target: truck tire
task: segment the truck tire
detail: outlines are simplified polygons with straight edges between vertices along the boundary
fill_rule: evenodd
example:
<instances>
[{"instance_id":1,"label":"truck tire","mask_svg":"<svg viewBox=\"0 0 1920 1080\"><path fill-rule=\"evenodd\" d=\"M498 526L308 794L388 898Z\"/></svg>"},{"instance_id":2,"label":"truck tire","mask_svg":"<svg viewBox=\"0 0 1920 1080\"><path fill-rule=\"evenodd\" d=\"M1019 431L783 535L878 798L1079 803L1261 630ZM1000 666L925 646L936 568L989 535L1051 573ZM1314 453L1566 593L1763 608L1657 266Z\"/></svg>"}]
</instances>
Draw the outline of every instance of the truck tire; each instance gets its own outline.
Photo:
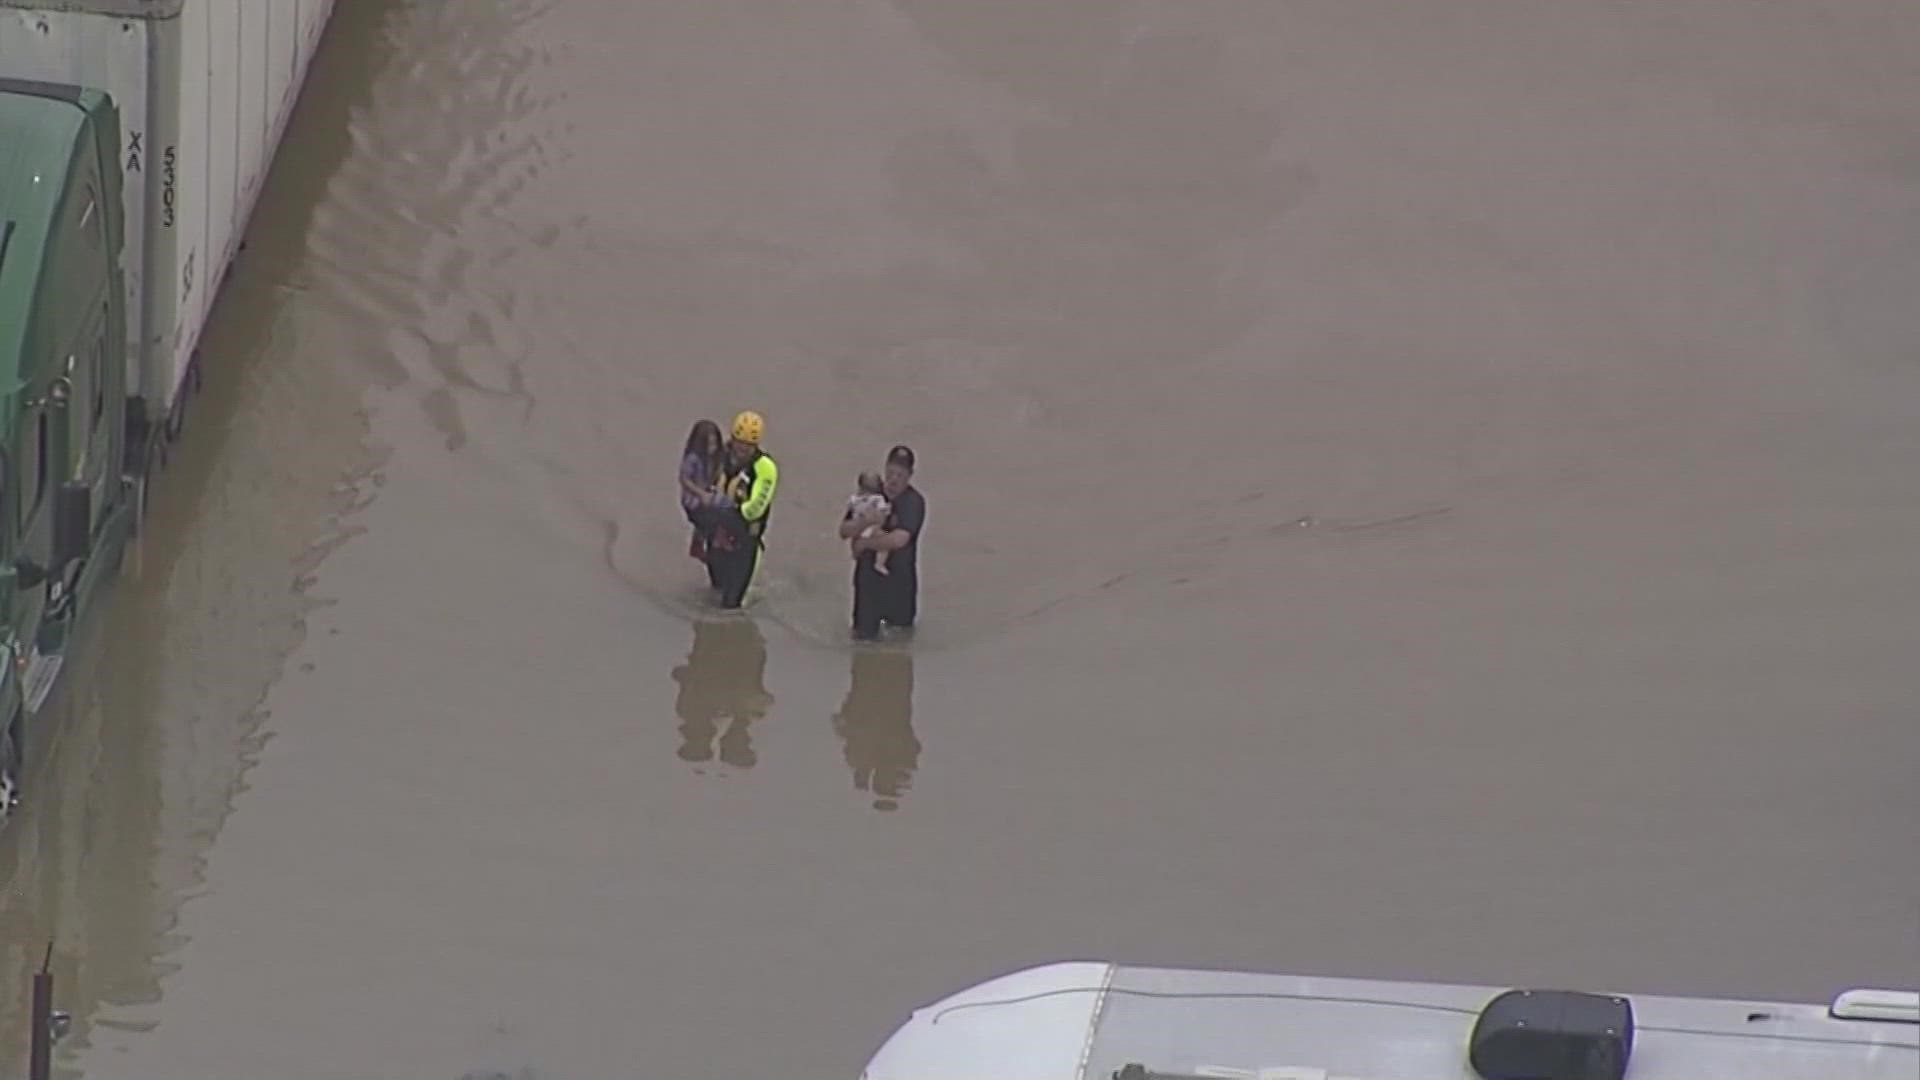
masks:
<instances>
[{"instance_id":1,"label":"truck tire","mask_svg":"<svg viewBox=\"0 0 1920 1080\"><path fill-rule=\"evenodd\" d=\"M0 826L4 826L19 802L23 768L17 735L18 726L17 718L0 731Z\"/></svg>"}]
</instances>

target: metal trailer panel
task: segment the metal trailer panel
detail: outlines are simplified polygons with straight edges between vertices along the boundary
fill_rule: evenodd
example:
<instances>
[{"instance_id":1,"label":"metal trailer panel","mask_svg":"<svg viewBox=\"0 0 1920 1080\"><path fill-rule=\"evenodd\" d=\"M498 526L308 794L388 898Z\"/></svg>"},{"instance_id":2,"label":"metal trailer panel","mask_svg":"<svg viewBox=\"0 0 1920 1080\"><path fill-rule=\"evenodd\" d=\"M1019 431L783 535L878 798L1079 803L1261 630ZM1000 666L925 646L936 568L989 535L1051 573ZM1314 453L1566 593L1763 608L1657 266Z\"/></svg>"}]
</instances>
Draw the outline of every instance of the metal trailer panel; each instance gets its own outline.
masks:
<instances>
[{"instance_id":1,"label":"metal trailer panel","mask_svg":"<svg viewBox=\"0 0 1920 1080\"><path fill-rule=\"evenodd\" d=\"M191 121L182 108L184 72L205 69L205 57L183 47L182 19L177 18L154 27L149 67L154 147L162 166L151 173L148 186L149 220L146 279L152 284L143 297L145 316L139 363L128 393L144 397L153 419L164 417L177 381L170 377L183 323L182 249L195 250L181 239L198 234L191 223L202 200L194 196L199 174L190 164L204 159L204 123Z\"/></svg>"},{"instance_id":2,"label":"metal trailer panel","mask_svg":"<svg viewBox=\"0 0 1920 1080\"><path fill-rule=\"evenodd\" d=\"M272 48L271 37L272 0L251 0L245 3L234 0L236 31L240 44L236 110L237 174L242 180L241 203L249 203L258 191L262 164L272 156L266 142L277 97L267 83L268 63Z\"/></svg>"},{"instance_id":3,"label":"metal trailer panel","mask_svg":"<svg viewBox=\"0 0 1920 1080\"><path fill-rule=\"evenodd\" d=\"M238 71L241 64L240 0L197 0L186 5L180 25L182 36L200 37L204 45L204 66L183 66L181 92L182 125L200 123L202 156L183 165L197 176L196 188L203 197L195 202L191 223L197 235L183 232L183 242L192 239L180 268L184 349L174 355L172 371L177 385L207 315L221 263L231 247L234 212L241 194L238 179L239 104Z\"/></svg>"},{"instance_id":4,"label":"metal trailer panel","mask_svg":"<svg viewBox=\"0 0 1920 1080\"><path fill-rule=\"evenodd\" d=\"M241 37L242 0L201 0L197 8L204 13L207 30L208 63L205 80L207 149L206 168L206 200L201 218L206 230L202 261L206 268L189 297L194 303L197 325L203 325L211 310L219 266L237 246L235 231L237 211L244 196L240 162L243 155L241 121L243 96L239 78L247 42Z\"/></svg>"},{"instance_id":5,"label":"metal trailer panel","mask_svg":"<svg viewBox=\"0 0 1920 1080\"><path fill-rule=\"evenodd\" d=\"M92 14L141 19L162 19L171 18L178 14L185 0L0 0L0 6L37 10L55 10L68 13Z\"/></svg>"},{"instance_id":6,"label":"metal trailer panel","mask_svg":"<svg viewBox=\"0 0 1920 1080\"><path fill-rule=\"evenodd\" d=\"M151 130L148 60L153 24L145 20L25 9L8 0L0 0L0 75L97 88L111 94L119 108L122 128L120 164L125 173L123 186L125 307L129 343L139 343L143 337L143 295L147 279L148 196L147 177L159 175L159 162L155 147L161 140ZM129 393L138 392L137 371L129 371ZM136 345L134 368L141 367Z\"/></svg>"},{"instance_id":7,"label":"metal trailer panel","mask_svg":"<svg viewBox=\"0 0 1920 1080\"><path fill-rule=\"evenodd\" d=\"M171 411L224 276L241 242L333 6L333 0L183 0L176 19L156 25L155 98L169 97L176 138L175 180L170 192L162 185L155 193L162 206L171 198L171 228L157 235L152 280L172 282L169 289L150 292L149 354L140 393Z\"/></svg>"},{"instance_id":8,"label":"metal trailer panel","mask_svg":"<svg viewBox=\"0 0 1920 1080\"><path fill-rule=\"evenodd\" d=\"M239 246L333 6L333 0L100 0L51 3L0 0L0 74L100 88L111 94L122 111L127 235L124 263L131 353L127 392L144 397L158 421L173 409L223 277Z\"/></svg>"}]
</instances>

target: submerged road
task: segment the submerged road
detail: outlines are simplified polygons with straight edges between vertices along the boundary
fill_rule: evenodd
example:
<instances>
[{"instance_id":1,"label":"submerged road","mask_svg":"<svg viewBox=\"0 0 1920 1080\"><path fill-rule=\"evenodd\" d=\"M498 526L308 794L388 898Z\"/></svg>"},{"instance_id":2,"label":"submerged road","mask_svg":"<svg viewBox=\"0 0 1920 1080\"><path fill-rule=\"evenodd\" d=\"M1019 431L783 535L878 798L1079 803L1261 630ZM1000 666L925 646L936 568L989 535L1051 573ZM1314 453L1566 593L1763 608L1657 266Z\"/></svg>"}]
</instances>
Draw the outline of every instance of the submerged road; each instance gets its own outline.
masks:
<instances>
[{"instance_id":1,"label":"submerged road","mask_svg":"<svg viewBox=\"0 0 1920 1080\"><path fill-rule=\"evenodd\" d=\"M60 698L63 742L19 824L0 839L0 1077L22 1061L25 977L50 938L73 1029L60 1060L86 1078L849 1077L910 1006L1006 969L1070 956L1350 975L1810 999L1920 971L1920 305L1920 17L1907 2L1450 3L861 0L850 4L354 1L341 6L206 347L208 379L142 545ZM782 470L763 600L745 620L704 617L670 473L690 421L760 408ZM923 630L910 649L856 652L843 643L848 564L831 530L856 474L898 439L917 446L928 505Z\"/></svg>"}]
</instances>

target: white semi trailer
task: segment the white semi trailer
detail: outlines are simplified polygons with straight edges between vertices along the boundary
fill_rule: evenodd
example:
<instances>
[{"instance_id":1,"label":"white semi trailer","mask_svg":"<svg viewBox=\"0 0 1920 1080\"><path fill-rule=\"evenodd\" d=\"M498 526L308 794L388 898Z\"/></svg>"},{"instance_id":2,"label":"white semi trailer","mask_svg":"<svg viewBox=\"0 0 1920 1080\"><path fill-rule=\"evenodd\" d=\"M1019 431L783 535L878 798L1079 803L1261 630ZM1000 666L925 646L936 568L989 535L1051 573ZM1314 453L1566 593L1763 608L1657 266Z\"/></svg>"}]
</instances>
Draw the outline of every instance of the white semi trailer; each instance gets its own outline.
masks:
<instances>
[{"instance_id":1,"label":"white semi trailer","mask_svg":"<svg viewBox=\"0 0 1920 1080\"><path fill-rule=\"evenodd\" d=\"M179 436L187 393L199 381L198 342L260 193L333 7L333 0L0 0L0 820L20 797L31 753L47 744L33 720L60 673L71 634L140 518L150 469L166 442Z\"/></svg>"},{"instance_id":2,"label":"white semi trailer","mask_svg":"<svg viewBox=\"0 0 1920 1080\"><path fill-rule=\"evenodd\" d=\"M1053 963L999 976L917 1009L896 1029L861 1072L861 1080L1911 1080L1920 1074L1920 994L1907 989L1844 990L1827 1005L1302 976L1276 973L1167 968L1081 961Z\"/></svg>"}]
</instances>

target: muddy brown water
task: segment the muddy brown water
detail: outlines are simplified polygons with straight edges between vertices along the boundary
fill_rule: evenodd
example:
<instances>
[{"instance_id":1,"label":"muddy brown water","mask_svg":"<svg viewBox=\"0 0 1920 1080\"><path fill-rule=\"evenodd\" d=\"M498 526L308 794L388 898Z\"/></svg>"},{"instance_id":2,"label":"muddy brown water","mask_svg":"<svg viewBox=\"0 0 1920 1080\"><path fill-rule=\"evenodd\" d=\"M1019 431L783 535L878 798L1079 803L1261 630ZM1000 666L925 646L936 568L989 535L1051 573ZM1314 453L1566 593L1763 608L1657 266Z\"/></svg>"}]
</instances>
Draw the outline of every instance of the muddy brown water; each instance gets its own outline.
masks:
<instances>
[{"instance_id":1,"label":"muddy brown water","mask_svg":"<svg viewBox=\"0 0 1920 1080\"><path fill-rule=\"evenodd\" d=\"M23 1061L26 974L50 939L73 1029L61 1068L90 1078L849 1077L910 1006L1009 968L1063 957L1806 999L1920 970L1920 394L1920 16L1904 3L1455 4L872 0L840 5L352 2L337 18L206 348L210 379L156 496L153 523L60 697L61 744L0 850L0 1076ZM783 473L762 597L749 619L704 618L669 475L688 422L761 408ZM928 504L923 629L912 645L856 653L842 642L848 564L830 530L855 474L897 439L917 446Z\"/></svg>"}]
</instances>

